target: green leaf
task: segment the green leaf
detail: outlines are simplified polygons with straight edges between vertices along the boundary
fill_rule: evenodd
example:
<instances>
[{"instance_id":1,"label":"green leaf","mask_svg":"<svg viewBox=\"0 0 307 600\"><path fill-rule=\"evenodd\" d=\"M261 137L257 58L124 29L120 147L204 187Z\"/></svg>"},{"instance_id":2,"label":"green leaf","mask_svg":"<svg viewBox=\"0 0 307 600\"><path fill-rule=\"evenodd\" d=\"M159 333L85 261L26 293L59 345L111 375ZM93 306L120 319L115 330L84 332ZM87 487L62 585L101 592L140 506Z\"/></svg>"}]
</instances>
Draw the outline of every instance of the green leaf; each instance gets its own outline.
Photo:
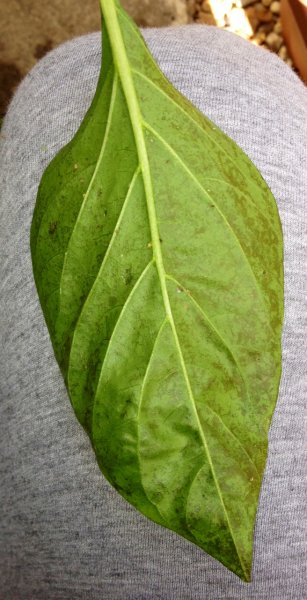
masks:
<instances>
[{"instance_id":1,"label":"green leaf","mask_svg":"<svg viewBox=\"0 0 307 600\"><path fill-rule=\"evenodd\" d=\"M280 346L283 309L282 234L276 203L261 175L240 148L175 90L158 68L135 25L115 0L101 0L103 23L103 64L94 100L75 137L52 161L41 180L31 231L31 247L36 285L54 348L76 415L90 436L102 472L120 494L150 519L172 530L201 547L246 581L250 579L254 522L262 476L266 460L268 431L278 392L281 366Z\"/></svg>"}]
</instances>

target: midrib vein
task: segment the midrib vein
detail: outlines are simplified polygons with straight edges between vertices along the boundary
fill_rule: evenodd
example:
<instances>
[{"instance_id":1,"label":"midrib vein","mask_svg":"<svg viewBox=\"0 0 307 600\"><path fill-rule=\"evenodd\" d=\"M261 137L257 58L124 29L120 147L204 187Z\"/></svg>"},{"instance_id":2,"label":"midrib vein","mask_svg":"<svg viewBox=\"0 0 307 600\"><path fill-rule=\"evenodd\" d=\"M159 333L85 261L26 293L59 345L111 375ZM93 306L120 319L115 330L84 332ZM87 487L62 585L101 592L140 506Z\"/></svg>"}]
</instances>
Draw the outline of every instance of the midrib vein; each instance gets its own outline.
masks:
<instances>
[{"instance_id":1,"label":"midrib vein","mask_svg":"<svg viewBox=\"0 0 307 600\"><path fill-rule=\"evenodd\" d=\"M155 208L152 180L143 127L143 119L133 80L132 70L126 54L126 50L118 20L117 11L113 0L100 0L101 7L112 50L114 65L120 79L129 112L143 178L152 242L154 258L159 278L166 315L169 320L172 331L189 397L197 424L207 460L210 466L220 500L228 525L243 571L245 572L244 564L237 546L229 516L222 496L209 449L199 418L189 378L181 349L168 294L159 233Z\"/></svg>"}]
</instances>

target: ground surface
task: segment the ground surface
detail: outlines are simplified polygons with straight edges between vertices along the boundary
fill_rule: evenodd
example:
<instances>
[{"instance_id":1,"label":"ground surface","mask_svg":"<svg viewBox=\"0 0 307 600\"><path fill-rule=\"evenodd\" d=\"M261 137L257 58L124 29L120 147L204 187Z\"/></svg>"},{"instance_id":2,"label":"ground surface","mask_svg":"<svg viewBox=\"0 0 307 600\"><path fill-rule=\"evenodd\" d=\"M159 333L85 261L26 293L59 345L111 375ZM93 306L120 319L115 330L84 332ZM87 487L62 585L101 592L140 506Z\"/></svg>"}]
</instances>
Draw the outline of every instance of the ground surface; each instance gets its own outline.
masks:
<instances>
[{"instance_id":1,"label":"ground surface","mask_svg":"<svg viewBox=\"0 0 307 600\"><path fill-rule=\"evenodd\" d=\"M100 28L99 4L98 0L35 0L0 0L0 117L4 115L11 95L21 79L36 62L40 58L57 45L68 39ZM123 4L140 26L159 26L192 22L206 23L228 29L279 54L282 59L289 62L288 52L283 40L280 19L280 2L275 0L194 0L122 0Z\"/></svg>"}]
</instances>

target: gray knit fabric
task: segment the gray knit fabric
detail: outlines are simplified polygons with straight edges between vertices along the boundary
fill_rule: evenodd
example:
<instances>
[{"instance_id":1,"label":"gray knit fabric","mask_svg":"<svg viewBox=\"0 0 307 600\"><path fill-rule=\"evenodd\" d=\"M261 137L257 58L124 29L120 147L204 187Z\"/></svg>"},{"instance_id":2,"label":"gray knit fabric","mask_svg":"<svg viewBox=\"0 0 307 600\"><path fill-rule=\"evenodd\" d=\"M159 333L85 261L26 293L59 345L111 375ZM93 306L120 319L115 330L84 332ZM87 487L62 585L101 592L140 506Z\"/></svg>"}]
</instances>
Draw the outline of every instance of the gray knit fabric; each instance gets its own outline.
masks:
<instances>
[{"instance_id":1,"label":"gray knit fabric","mask_svg":"<svg viewBox=\"0 0 307 600\"><path fill-rule=\"evenodd\" d=\"M44 58L21 85L11 105L1 135L0 271L1 317L0 371L1 375L0 432L1 481L0 502L0 599L45 600L220 600L301 600L306 598L306 434L304 416L307 385L306 353L307 323L306 265L307 93L303 85L292 71L274 55L257 48L233 35L211 27L190 26L179 29L147 30L145 36L153 53L170 80L244 149L260 170L277 199L284 229L286 311L283 344L283 373L279 397L270 433L269 455L256 524L253 584L245 584L197 547L142 516L111 488L99 471L89 441L73 414L53 353L33 282L29 248L29 229L39 181L43 171L56 152L73 136L92 98L97 79L100 59L100 35L96 34L66 44Z\"/></svg>"}]
</instances>

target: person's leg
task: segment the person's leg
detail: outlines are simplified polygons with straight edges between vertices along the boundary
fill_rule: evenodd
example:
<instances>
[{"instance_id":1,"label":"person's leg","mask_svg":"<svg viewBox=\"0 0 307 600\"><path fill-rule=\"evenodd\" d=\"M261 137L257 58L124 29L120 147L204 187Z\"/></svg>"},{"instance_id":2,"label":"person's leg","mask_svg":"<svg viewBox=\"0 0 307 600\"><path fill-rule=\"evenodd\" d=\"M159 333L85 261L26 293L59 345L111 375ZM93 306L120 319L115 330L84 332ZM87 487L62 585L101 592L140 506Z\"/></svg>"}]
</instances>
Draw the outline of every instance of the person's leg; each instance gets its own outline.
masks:
<instances>
[{"instance_id":1,"label":"person's leg","mask_svg":"<svg viewBox=\"0 0 307 600\"><path fill-rule=\"evenodd\" d=\"M304 596L304 522L305 500L303 490L304 477L303 404L307 370L303 344L307 336L304 281L306 260L306 151L307 93L302 83L278 58L226 32L214 28L197 26L177 29L147 30L144 34L162 69L174 85L242 147L258 167L277 199L284 230L286 311L283 344L283 374L279 398L271 430L268 462L257 518L253 583L248 586L191 543L149 521L123 500L102 477L88 439L74 416L53 353L33 282L29 245L29 229L39 181L48 162L75 132L93 96L100 64L100 35L96 34L68 43L43 59L21 85L11 105L1 133L0 168L1 328L0 373L1 380L0 427L1 512L0 535L0 589L4 599L56 599L153 600L282 599L301 600Z\"/></svg>"}]
</instances>

